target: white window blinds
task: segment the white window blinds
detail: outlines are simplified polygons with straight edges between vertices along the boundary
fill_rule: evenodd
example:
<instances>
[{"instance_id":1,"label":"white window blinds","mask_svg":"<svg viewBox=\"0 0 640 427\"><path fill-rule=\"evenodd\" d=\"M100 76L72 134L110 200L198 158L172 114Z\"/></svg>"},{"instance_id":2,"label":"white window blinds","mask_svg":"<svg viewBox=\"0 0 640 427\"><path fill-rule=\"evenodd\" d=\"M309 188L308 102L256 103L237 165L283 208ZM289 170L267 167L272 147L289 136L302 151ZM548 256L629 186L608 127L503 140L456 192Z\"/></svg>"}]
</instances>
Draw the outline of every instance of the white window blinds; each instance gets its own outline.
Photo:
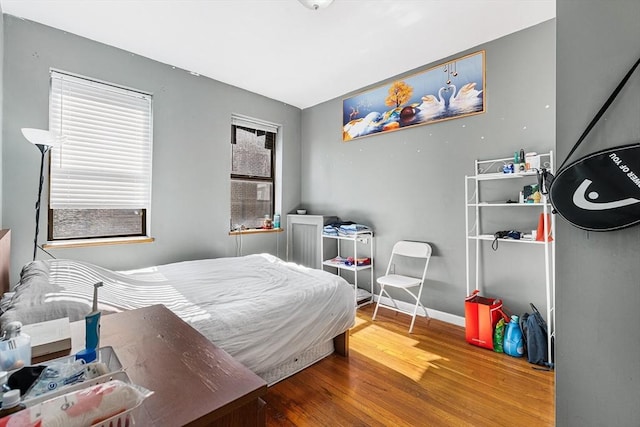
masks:
<instances>
[{"instance_id":1,"label":"white window blinds","mask_svg":"<svg viewBox=\"0 0 640 427\"><path fill-rule=\"evenodd\" d=\"M66 144L51 151L50 194L50 209L146 209L150 208L151 182L152 124L151 95L59 72L51 71L50 115L49 117L50 129L67 136Z\"/></svg>"},{"instance_id":2,"label":"white window blinds","mask_svg":"<svg viewBox=\"0 0 640 427\"><path fill-rule=\"evenodd\" d=\"M276 134L278 131L278 125L256 119L246 117L233 114L231 120L231 124L235 126L239 126L269 132Z\"/></svg>"}]
</instances>

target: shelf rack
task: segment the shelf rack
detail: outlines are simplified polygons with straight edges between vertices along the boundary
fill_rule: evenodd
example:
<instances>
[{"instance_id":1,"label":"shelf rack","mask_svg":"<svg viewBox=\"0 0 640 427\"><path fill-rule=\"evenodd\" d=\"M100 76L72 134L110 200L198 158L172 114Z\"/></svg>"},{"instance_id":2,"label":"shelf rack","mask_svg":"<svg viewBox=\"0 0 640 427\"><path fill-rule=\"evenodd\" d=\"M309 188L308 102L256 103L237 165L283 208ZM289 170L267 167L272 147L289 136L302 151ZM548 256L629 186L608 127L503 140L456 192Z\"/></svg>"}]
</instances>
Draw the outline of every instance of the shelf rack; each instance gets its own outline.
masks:
<instances>
[{"instance_id":1,"label":"shelf rack","mask_svg":"<svg viewBox=\"0 0 640 427\"><path fill-rule=\"evenodd\" d=\"M480 283L480 250L482 241L493 241L495 236L482 232L480 223L481 213L486 208L490 211L494 208L512 208L528 212L530 208L533 215L539 209L544 215L544 229L551 232L554 240L549 241L545 239L541 241L526 239L500 239L500 243L513 244L530 244L542 246L544 251L544 272L546 303L546 319L548 327L548 359L552 361L552 341L555 337L555 222L552 215L548 215L553 207L543 194L540 203L512 203L484 201L480 200L480 183L485 181L506 180L523 180L525 184L537 178L536 170L517 173L509 173L497 172L501 166L513 162L512 158L495 159L475 161L475 175L465 176L465 197L466 205L465 210L466 232L466 284L467 296L471 291L471 284L470 267L472 262L470 256L471 243L475 244L475 289L479 289ZM554 160L553 151L546 153L540 154L542 166L554 172ZM469 193L469 188L473 188L473 193Z\"/></svg>"},{"instance_id":2,"label":"shelf rack","mask_svg":"<svg viewBox=\"0 0 640 427\"><path fill-rule=\"evenodd\" d=\"M359 258L358 244L368 246L368 257L372 260L370 264L361 266L353 265L348 265L339 262L335 262L333 258L320 260L323 268L328 267L336 269L336 273L340 276L342 271L349 271L353 272L354 280L353 287L354 285L355 305L359 307L373 302L373 285L374 281L373 254L373 231L363 231L353 235L334 235L322 234L323 249L319 252L324 255L324 245L326 240L335 242L337 257L341 257L342 248L340 243L345 242L352 244L351 252L355 261ZM359 273L365 271L369 271L369 289L365 289L359 285L358 280Z\"/></svg>"}]
</instances>

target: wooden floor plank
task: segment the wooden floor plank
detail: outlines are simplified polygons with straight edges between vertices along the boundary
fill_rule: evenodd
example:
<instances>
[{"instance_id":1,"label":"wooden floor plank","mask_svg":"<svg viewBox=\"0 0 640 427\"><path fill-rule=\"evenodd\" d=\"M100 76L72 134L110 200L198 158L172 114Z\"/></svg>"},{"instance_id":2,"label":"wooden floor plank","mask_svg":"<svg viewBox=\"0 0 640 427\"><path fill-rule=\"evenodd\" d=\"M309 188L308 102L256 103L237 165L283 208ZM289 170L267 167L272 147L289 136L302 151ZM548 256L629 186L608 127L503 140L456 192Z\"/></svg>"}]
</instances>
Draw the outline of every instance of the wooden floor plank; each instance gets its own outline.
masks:
<instances>
[{"instance_id":1,"label":"wooden floor plank","mask_svg":"<svg viewBox=\"0 0 640 427\"><path fill-rule=\"evenodd\" d=\"M466 426L482 427L533 425L540 427L554 426L554 372L536 370L526 360L492 352L466 343L463 328L433 319L417 318L413 334L408 333L410 317L381 309L375 322L371 320L373 306L367 306L358 310L357 322L350 335L350 356L346 358L334 354L293 376L269 388L265 408L268 426Z\"/></svg>"}]
</instances>

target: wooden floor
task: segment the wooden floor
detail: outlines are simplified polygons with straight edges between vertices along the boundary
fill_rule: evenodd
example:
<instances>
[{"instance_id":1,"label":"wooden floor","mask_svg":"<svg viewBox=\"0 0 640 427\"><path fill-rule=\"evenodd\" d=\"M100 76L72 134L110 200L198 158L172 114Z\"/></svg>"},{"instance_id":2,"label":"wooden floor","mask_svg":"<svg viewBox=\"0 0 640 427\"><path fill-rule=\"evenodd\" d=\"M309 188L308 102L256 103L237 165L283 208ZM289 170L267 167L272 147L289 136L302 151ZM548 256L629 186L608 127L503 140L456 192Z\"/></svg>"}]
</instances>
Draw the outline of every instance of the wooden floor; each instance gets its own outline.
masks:
<instances>
[{"instance_id":1,"label":"wooden floor","mask_svg":"<svg viewBox=\"0 0 640 427\"><path fill-rule=\"evenodd\" d=\"M267 426L532 426L541 427L554 425L554 372L534 370L526 360L500 354L468 344L464 339L464 328L435 320L417 319L413 334L408 334L409 316L381 309L375 322L371 321L372 305L358 310L356 326L351 330L349 358L345 358L334 354L299 373L269 388L266 400Z\"/></svg>"}]
</instances>

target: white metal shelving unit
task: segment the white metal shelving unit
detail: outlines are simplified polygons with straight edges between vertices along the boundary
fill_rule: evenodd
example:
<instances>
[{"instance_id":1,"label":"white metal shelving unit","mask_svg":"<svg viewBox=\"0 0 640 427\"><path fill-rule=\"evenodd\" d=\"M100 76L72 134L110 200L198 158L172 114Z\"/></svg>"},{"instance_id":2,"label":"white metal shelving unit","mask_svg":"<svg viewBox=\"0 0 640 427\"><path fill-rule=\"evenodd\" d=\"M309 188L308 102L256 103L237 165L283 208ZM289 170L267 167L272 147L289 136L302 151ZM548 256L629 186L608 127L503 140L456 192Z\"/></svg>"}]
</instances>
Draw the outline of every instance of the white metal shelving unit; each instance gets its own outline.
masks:
<instances>
[{"instance_id":1,"label":"white metal shelving unit","mask_svg":"<svg viewBox=\"0 0 640 427\"><path fill-rule=\"evenodd\" d=\"M341 247L341 243L351 244L349 254L353 254L354 261L362 257L362 252L358 250L360 246L369 247L364 255L372 260L369 265L356 266L358 265L346 265L345 263L336 261L332 258L321 260L323 268L328 267L335 269L337 274L341 276L342 271L349 271L353 273L354 279L353 287L354 285L355 305L359 307L373 302L373 292L374 274L373 261L374 257L373 252L373 232L367 231L365 232L360 232L352 236L332 235L322 234L323 246L327 240L333 242L336 248L337 257L341 257L344 251ZM365 289L358 283L358 274L364 271L369 271L369 289ZM325 253L324 247L320 254Z\"/></svg>"},{"instance_id":2,"label":"white metal shelving unit","mask_svg":"<svg viewBox=\"0 0 640 427\"><path fill-rule=\"evenodd\" d=\"M471 244L475 244L475 282L474 289L480 289L480 261L481 245L483 241L494 241L494 235L483 233L481 226L481 215L491 215L491 209L497 207L512 209L520 215L529 215L538 219L539 213L543 213L545 230L550 231L554 240L547 240L539 241L531 239L500 239L500 244L507 244L515 251L518 244L539 245L544 252L544 275L546 299L546 319L548 327L548 358L552 361L552 339L555 335L555 222L551 213L552 207L547 199L543 194L540 203L512 203L483 201L481 197L481 183L485 181L506 180L520 180L524 184L537 183L537 173L533 171L518 173L512 173L492 172L495 166L511 163L513 158L502 158L496 159L475 161L475 175L465 176L465 196L466 206L465 210L466 230L466 278L467 296L471 291L471 281L470 268L472 261L470 255ZM541 161L552 173L554 170L554 161L553 152L541 153Z\"/></svg>"}]
</instances>

